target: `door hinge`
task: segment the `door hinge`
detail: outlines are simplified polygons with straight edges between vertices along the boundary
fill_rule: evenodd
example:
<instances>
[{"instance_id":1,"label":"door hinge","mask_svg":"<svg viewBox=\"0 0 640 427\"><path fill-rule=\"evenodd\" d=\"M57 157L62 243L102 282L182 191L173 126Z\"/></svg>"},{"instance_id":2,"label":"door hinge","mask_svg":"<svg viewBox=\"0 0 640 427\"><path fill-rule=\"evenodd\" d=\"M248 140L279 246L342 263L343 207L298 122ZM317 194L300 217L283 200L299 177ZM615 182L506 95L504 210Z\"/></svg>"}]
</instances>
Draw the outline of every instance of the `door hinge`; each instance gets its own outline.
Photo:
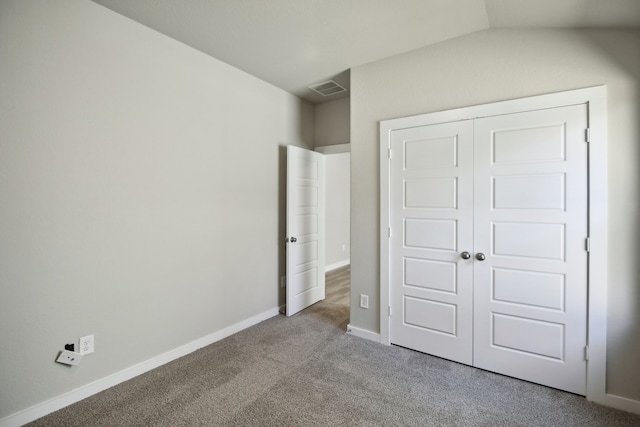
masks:
<instances>
[{"instance_id":1,"label":"door hinge","mask_svg":"<svg viewBox=\"0 0 640 427\"><path fill-rule=\"evenodd\" d=\"M390 317L392 313L392 309L391 306L388 306L388 316Z\"/></svg>"},{"instance_id":2,"label":"door hinge","mask_svg":"<svg viewBox=\"0 0 640 427\"><path fill-rule=\"evenodd\" d=\"M585 240L585 248L586 252L590 252L590 239L588 236Z\"/></svg>"},{"instance_id":3,"label":"door hinge","mask_svg":"<svg viewBox=\"0 0 640 427\"><path fill-rule=\"evenodd\" d=\"M388 237L391 238L391 227L388 227Z\"/></svg>"},{"instance_id":4,"label":"door hinge","mask_svg":"<svg viewBox=\"0 0 640 427\"><path fill-rule=\"evenodd\" d=\"M590 128L586 128L585 131L585 142L589 143L590 141Z\"/></svg>"},{"instance_id":5,"label":"door hinge","mask_svg":"<svg viewBox=\"0 0 640 427\"><path fill-rule=\"evenodd\" d=\"M588 361L589 359L589 348L590 347L586 346L584 348L584 355L585 361Z\"/></svg>"},{"instance_id":6,"label":"door hinge","mask_svg":"<svg viewBox=\"0 0 640 427\"><path fill-rule=\"evenodd\" d=\"M388 150L388 159L392 159L392 150L390 147Z\"/></svg>"}]
</instances>

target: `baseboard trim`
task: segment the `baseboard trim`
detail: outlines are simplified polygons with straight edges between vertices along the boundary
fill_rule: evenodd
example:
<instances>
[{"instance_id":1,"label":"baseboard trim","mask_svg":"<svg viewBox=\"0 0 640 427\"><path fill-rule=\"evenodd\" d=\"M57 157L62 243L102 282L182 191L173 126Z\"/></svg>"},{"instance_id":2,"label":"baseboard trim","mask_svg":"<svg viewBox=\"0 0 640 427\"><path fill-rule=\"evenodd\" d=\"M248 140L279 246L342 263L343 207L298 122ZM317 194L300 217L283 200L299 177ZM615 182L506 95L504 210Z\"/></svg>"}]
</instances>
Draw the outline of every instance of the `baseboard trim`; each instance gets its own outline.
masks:
<instances>
[{"instance_id":1,"label":"baseboard trim","mask_svg":"<svg viewBox=\"0 0 640 427\"><path fill-rule=\"evenodd\" d=\"M273 308L223 329L135 365L71 391L38 404L0 420L0 427L18 427L42 417L107 389L172 361L225 338L279 314L279 308Z\"/></svg>"},{"instance_id":2,"label":"baseboard trim","mask_svg":"<svg viewBox=\"0 0 640 427\"><path fill-rule=\"evenodd\" d=\"M346 266L350 264L350 259L345 259L347 260L340 261L336 263L334 263L330 265L325 266L325 272L329 272L336 269Z\"/></svg>"},{"instance_id":3,"label":"baseboard trim","mask_svg":"<svg viewBox=\"0 0 640 427\"><path fill-rule=\"evenodd\" d=\"M347 333L355 336L361 338L380 343L380 334L364 329L353 326L349 324L347 327Z\"/></svg>"},{"instance_id":4,"label":"baseboard trim","mask_svg":"<svg viewBox=\"0 0 640 427\"><path fill-rule=\"evenodd\" d=\"M640 401L635 400L611 394L605 394L603 401L595 400L595 402L610 407L632 413L636 414L640 414Z\"/></svg>"}]
</instances>

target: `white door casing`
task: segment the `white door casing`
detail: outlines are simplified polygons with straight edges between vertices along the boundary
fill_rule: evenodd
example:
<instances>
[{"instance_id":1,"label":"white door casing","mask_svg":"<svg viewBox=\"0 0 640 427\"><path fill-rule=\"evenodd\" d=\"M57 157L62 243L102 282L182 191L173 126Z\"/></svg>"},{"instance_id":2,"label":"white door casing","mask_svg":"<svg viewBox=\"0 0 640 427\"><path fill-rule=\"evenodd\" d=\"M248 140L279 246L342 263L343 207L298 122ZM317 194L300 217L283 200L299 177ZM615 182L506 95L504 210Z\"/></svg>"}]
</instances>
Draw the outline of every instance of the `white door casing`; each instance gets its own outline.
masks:
<instances>
[{"instance_id":1,"label":"white door casing","mask_svg":"<svg viewBox=\"0 0 640 427\"><path fill-rule=\"evenodd\" d=\"M325 298L325 162L322 154L294 146L288 145L287 150L287 174L286 267L286 315L290 316Z\"/></svg>"},{"instance_id":2,"label":"white door casing","mask_svg":"<svg viewBox=\"0 0 640 427\"><path fill-rule=\"evenodd\" d=\"M587 95L602 99L604 88L595 88L544 96L548 102L517 100L391 121L381 124L381 172L381 233L387 234L387 223L394 237L402 236L402 240L391 238L381 245L381 317L389 320L388 326L381 322L382 343L397 342L394 326L406 308L418 307L413 300L407 307L402 299L415 296L395 292L398 280L415 282L415 271L429 263L403 260L401 267L395 266L390 255L399 250L415 255L405 243L421 238L403 236L404 221L417 215L409 209L401 227L394 215L397 189L401 187L401 206L411 205L411 198L427 205L439 197L432 175L431 184L410 182L416 178L409 174L400 179L394 166L404 156L397 149L398 140L416 140L416 130L453 125L420 126L421 122L428 125L437 124L436 115L446 121L468 119L470 110L506 116L475 119L476 156L486 159L482 166L475 169L475 219L486 225L475 227L473 255L482 252L487 259L447 260L463 274L457 278L457 293L464 287L464 262L475 266L475 293L483 296L474 309L476 336L472 358L477 366L582 394L588 394L585 387L585 358L587 303L585 238L589 235L587 220L587 144L584 138L587 121L587 101L563 103L563 99L588 99ZM592 398L599 398L593 393L602 393L603 325L590 321L591 330L600 363L591 370ZM505 141L519 133L523 140L546 133L561 137L545 145L517 153L505 149ZM523 127L518 121L524 116L509 113L572 104L581 105L564 109L575 126L563 127L564 119L549 121L548 112L540 111L528 116L529 124ZM457 331L461 331L460 314L452 316L454 304L446 302L453 309L443 310L439 300L421 290L428 304L447 319L455 318ZM533 294L506 288L505 283L515 279L521 284L536 278L542 291ZM415 319L432 322L432 326L442 325L443 320L432 319L427 315L412 315L409 330L415 329ZM450 171L449 175L456 178L459 195L464 195L464 175ZM577 381L567 381L549 366L572 372ZM420 185L430 189L430 197L412 195ZM603 296L604 283L589 289L590 295ZM515 231L525 231L533 240L524 241L514 237ZM595 132L604 139L603 120L596 116L592 121L601 124ZM594 194L607 194L598 182L590 186ZM606 305L595 303L590 313L606 312ZM526 330L537 340L528 340L515 332ZM404 341L401 345L440 355L437 351L424 350ZM602 269L592 269L591 276L602 278ZM465 240L459 232L457 254L465 250L459 244ZM392 148L392 160L386 161L387 147ZM577 309L566 302L568 298L578 302ZM570 142L578 148L566 155ZM386 301L394 313L387 318ZM601 228L594 228L599 239L604 233ZM511 132L494 133L495 126ZM597 210L591 216L601 218L604 214ZM522 360L532 364L523 369ZM599 104L589 109L602 111ZM578 220L573 219L579 210L582 214ZM432 273L436 270L422 268L423 272ZM576 267L567 271L568 262ZM431 207L422 211L438 212ZM593 172L602 178L602 170ZM434 165L433 155L427 162ZM545 375L540 373L543 368L549 372ZM427 134L422 140L432 140ZM564 340L571 335L573 342ZM580 282L582 286L571 285Z\"/></svg>"}]
</instances>

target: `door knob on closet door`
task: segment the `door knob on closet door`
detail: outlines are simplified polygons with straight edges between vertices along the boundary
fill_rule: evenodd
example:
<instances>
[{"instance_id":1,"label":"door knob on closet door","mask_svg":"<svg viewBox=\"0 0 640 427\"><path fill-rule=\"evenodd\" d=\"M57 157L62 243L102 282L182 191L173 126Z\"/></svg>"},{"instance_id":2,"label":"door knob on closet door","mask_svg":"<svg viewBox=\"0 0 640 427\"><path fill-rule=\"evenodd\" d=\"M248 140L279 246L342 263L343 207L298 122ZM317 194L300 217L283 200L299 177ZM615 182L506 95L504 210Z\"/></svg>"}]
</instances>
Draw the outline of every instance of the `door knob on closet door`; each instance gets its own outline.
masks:
<instances>
[{"instance_id":1,"label":"door knob on closet door","mask_svg":"<svg viewBox=\"0 0 640 427\"><path fill-rule=\"evenodd\" d=\"M484 254L483 253L480 253L476 254L476 259L480 261L484 261L486 258Z\"/></svg>"},{"instance_id":2,"label":"door knob on closet door","mask_svg":"<svg viewBox=\"0 0 640 427\"><path fill-rule=\"evenodd\" d=\"M297 238L296 237L292 237L288 240L293 243L297 242Z\"/></svg>"},{"instance_id":3,"label":"door knob on closet door","mask_svg":"<svg viewBox=\"0 0 640 427\"><path fill-rule=\"evenodd\" d=\"M466 260L471 258L471 254L469 252L465 251L461 253L461 257Z\"/></svg>"}]
</instances>

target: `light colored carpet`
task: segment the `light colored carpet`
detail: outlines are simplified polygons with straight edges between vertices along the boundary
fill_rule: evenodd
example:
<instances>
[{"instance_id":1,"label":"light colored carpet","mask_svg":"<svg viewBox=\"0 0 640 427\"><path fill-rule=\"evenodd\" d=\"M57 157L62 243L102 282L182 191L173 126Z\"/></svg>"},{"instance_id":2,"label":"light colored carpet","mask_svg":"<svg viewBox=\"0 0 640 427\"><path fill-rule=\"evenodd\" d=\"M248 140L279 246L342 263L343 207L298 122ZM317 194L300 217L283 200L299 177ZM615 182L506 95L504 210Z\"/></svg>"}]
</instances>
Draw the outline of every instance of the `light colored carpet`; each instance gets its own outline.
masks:
<instances>
[{"instance_id":1,"label":"light colored carpet","mask_svg":"<svg viewBox=\"0 0 640 427\"><path fill-rule=\"evenodd\" d=\"M291 318L277 316L237 334L36 421L34 426L396 426L640 426L640 417L587 402L581 397L469 367L402 348L377 344L345 334L349 308L344 305L321 302Z\"/></svg>"}]
</instances>

